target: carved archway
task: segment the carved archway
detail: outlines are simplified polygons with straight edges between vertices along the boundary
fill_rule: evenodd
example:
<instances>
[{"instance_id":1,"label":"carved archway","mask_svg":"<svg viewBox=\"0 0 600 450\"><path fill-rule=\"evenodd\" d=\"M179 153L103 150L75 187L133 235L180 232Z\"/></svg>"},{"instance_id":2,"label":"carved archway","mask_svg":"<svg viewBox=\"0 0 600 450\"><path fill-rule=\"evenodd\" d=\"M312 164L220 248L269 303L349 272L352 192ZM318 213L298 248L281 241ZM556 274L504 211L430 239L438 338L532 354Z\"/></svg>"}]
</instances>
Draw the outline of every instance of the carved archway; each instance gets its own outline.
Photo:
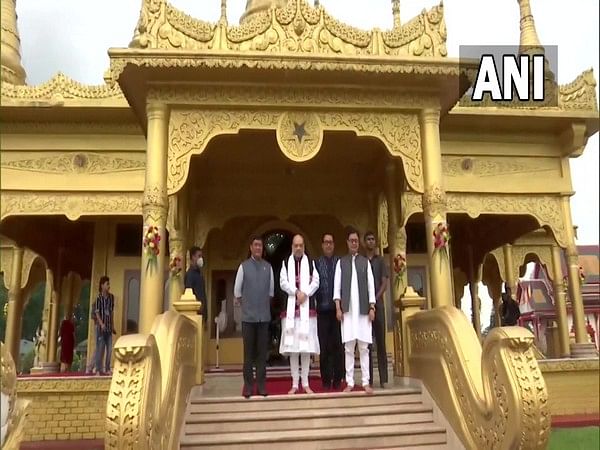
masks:
<instances>
[{"instance_id":1,"label":"carved archway","mask_svg":"<svg viewBox=\"0 0 600 450\"><path fill-rule=\"evenodd\" d=\"M323 104L322 91L293 89L299 92L279 91L267 91L272 98L272 103L282 105L278 108L261 109L259 105L252 105L261 95L265 96L265 88L231 88L224 92L217 92L213 87L193 90L177 91L171 90L165 93L154 92L153 97L177 104L187 104L192 97L206 103L222 104L224 96L228 103L242 105L250 103L249 109L208 109L200 104L196 106L190 105L185 109L174 108L171 112L169 122L169 142L167 191L170 196L183 188L189 175L191 156L203 154L212 138L225 134L236 134L241 130L271 130L276 132L278 145L282 153L291 160L297 162L307 161L317 155L321 147L323 133L331 131L350 131L360 137L365 136L372 137L381 141L391 156L401 159L407 183L415 192L423 192L422 163L419 120L417 112L396 111L388 112L357 111L349 112L332 109L296 110L291 114L292 107L297 107L300 98L303 103ZM339 92L340 100L355 103L356 92ZM408 98L399 98L397 106L407 105ZM363 103L371 100L374 104L379 104L375 94L373 99L362 99ZM314 136L314 140L304 140L308 135Z\"/></svg>"}]
</instances>

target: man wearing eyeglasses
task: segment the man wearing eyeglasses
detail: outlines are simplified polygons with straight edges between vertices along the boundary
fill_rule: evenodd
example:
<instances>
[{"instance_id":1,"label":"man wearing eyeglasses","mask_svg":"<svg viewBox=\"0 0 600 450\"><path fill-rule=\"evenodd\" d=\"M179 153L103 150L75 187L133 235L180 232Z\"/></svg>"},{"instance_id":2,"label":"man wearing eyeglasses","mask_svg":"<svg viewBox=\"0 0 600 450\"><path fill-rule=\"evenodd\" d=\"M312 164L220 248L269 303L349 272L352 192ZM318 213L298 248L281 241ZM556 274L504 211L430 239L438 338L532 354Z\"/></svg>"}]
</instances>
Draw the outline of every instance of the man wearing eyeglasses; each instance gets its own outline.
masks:
<instances>
[{"instance_id":1,"label":"man wearing eyeglasses","mask_svg":"<svg viewBox=\"0 0 600 450\"><path fill-rule=\"evenodd\" d=\"M351 392L354 387L354 360L355 348L357 345L359 350L363 389L368 394L372 394L374 389L370 386L369 365L369 346L372 342L372 323L375 318L375 290L373 274L369 260L358 253L360 240L357 230L351 229L347 235L347 243L349 254L341 258L336 265L334 280L334 300L336 304L336 317L341 323L342 335L345 351L346 387L343 392Z\"/></svg>"},{"instance_id":2,"label":"man wearing eyeglasses","mask_svg":"<svg viewBox=\"0 0 600 450\"><path fill-rule=\"evenodd\" d=\"M327 390L339 390L344 377L344 352L342 343L340 322L336 319L336 306L333 299L335 266L340 258L334 254L335 247L334 236L330 232L322 235L322 247L323 255L316 260L316 268L319 273L320 285L316 295L317 299L317 320L320 349L320 370L322 385Z\"/></svg>"}]
</instances>

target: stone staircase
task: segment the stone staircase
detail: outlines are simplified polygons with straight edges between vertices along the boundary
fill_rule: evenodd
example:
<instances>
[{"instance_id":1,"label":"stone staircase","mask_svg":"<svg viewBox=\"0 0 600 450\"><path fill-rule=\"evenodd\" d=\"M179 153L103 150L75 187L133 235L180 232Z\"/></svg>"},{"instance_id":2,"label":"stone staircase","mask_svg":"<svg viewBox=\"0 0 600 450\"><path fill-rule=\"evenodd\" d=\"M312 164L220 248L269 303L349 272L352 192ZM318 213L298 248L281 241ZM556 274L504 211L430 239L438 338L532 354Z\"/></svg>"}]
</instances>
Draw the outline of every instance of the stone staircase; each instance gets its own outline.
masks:
<instances>
[{"instance_id":1,"label":"stone staircase","mask_svg":"<svg viewBox=\"0 0 600 450\"><path fill-rule=\"evenodd\" d=\"M180 449L245 449L249 450L278 449L292 450L327 449L372 449L395 448L419 450L461 448L460 444L450 445L457 441L426 392L422 392L420 384L406 387L396 387L376 391L374 395L367 395L363 392L286 396L254 397L247 400L240 396L223 398L192 395L188 408L180 442Z\"/></svg>"}]
</instances>

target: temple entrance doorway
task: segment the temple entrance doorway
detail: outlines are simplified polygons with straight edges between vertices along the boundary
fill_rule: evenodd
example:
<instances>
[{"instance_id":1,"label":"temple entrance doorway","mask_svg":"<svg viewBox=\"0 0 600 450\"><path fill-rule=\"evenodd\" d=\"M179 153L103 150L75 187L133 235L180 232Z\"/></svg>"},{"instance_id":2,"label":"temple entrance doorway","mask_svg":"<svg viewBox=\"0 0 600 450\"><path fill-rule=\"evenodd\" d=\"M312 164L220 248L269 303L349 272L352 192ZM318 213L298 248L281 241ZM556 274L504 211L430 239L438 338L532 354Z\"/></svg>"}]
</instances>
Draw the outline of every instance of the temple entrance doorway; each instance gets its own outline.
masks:
<instances>
[{"instance_id":1,"label":"temple entrance doorway","mask_svg":"<svg viewBox=\"0 0 600 450\"><path fill-rule=\"evenodd\" d=\"M264 246L264 257L272 266L274 278L274 296L271 302L270 346L268 356L268 364L271 366L288 366L290 361L279 353L279 349L281 333L281 313L286 305L287 295L280 287L280 272L283 260L288 257L291 251L291 246L294 233L284 229L274 229L263 234Z\"/></svg>"}]
</instances>

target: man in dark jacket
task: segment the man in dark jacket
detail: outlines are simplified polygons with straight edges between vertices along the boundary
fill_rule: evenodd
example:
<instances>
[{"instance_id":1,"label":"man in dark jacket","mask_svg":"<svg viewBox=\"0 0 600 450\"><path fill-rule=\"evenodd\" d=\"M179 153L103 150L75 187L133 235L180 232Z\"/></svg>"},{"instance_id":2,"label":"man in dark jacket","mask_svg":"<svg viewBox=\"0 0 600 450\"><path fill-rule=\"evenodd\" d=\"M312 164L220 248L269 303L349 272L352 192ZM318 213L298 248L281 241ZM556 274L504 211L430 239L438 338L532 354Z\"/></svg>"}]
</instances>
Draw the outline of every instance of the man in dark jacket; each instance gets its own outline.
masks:
<instances>
[{"instance_id":1,"label":"man in dark jacket","mask_svg":"<svg viewBox=\"0 0 600 450\"><path fill-rule=\"evenodd\" d=\"M505 326L513 326L517 325L520 315L520 311L518 303L512 298L511 291L510 287L506 287L505 291L502 295L501 315L502 325Z\"/></svg>"},{"instance_id":2,"label":"man in dark jacket","mask_svg":"<svg viewBox=\"0 0 600 450\"><path fill-rule=\"evenodd\" d=\"M316 268L319 273L320 285L316 295L317 299L317 321L320 350L320 368L321 380L324 388L337 390L341 388L341 384L345 374L344 359L344 351L341 339L341 326L336 317L336 307L333 298L334 278L335 268L339 258L334 253L335 246L333 234L325 233L322 237L322 247L323 255L316 262Z\"/></svg>"},{"instance_id":3,"label":"man in dark jacket","mask_svg":"<svg viewBox=\"0 0 600 450\"><path fill-rule=\"evenodd\" d=\"M203 320L206 321L206 295L204 275L203 274L202 269L204 262L201 248L194 246L189 249L190 265L185 275L184 284L185 288L191 288L196 298L201 304L201 308L198 314L203 314Z\"/></svg>"}]
</instances>

